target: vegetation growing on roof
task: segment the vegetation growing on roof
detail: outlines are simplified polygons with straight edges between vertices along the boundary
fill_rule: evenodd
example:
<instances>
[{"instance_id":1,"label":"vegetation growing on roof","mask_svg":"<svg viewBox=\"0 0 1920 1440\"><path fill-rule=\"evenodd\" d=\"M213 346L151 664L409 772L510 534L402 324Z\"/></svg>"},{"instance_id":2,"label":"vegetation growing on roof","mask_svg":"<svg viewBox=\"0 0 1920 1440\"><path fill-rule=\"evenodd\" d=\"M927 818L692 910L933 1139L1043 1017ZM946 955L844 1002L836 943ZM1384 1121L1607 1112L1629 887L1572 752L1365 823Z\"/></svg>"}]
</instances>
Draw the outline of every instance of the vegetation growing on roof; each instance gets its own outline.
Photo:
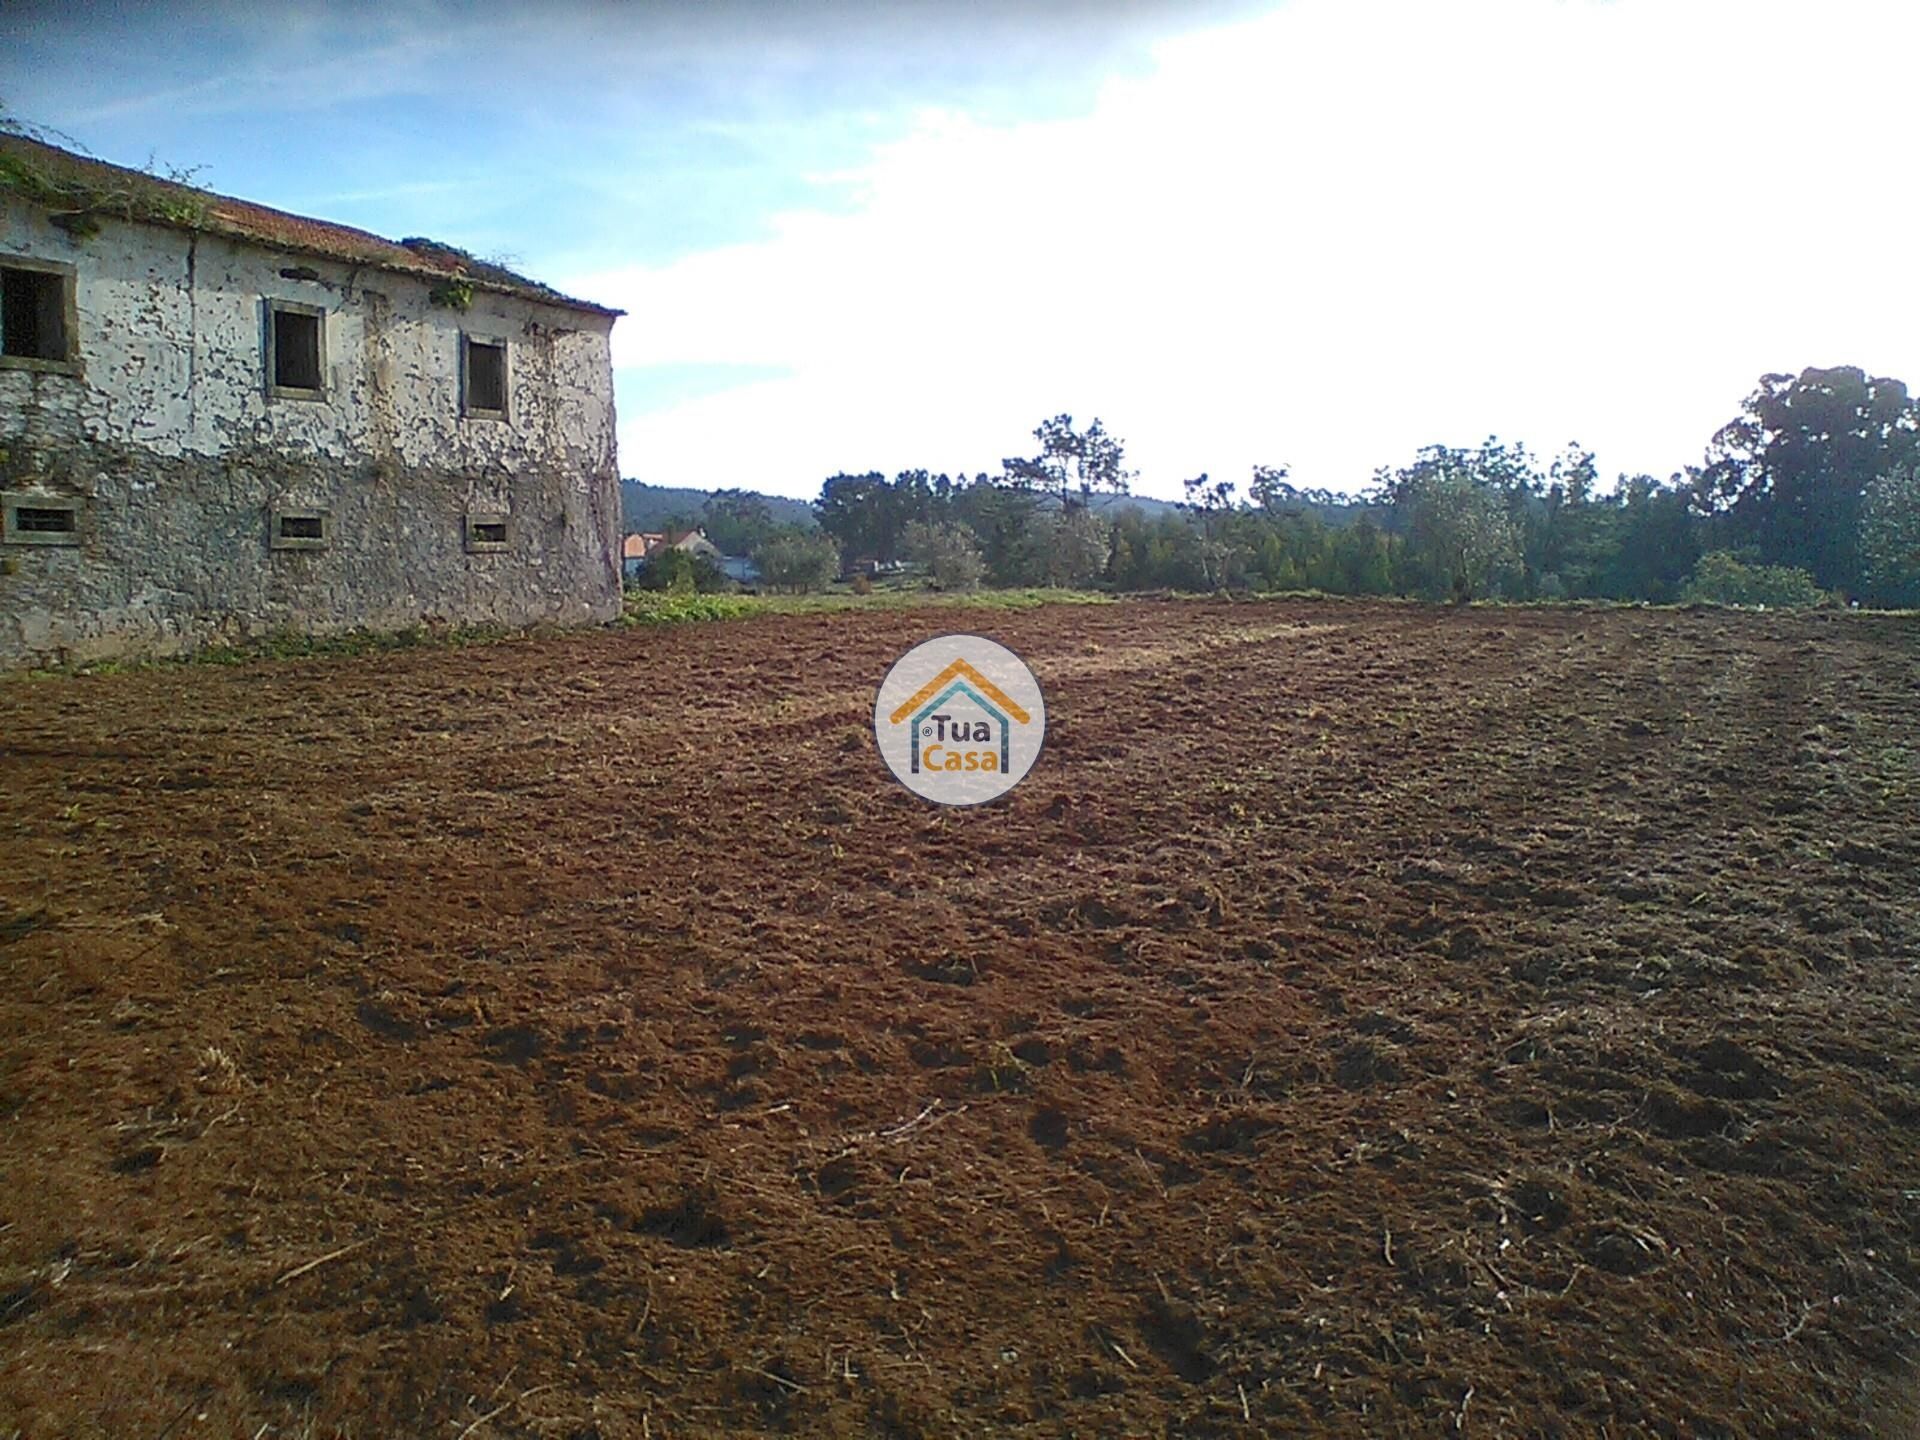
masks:
<instances>
[{"instance_id":1,"label":"vegetation growing on roof","mask_svg":"<svg viewBox=\"0 0 1920 1440\"><path fill-rule=\"evenodd\" d=\"M400 239L399 245L433 268L453 271L461 278L438 288L432 298L434 303L464 310L471 303L473 279L488 284L547 291L548 287L517 272L498 261L483 259L464 249L425 237L416 236ZM440 290L448 291L444 299ZM464 289L464 296L455 292Z\"/></svg>"},{"instance_id":2,"label":"vegetation growing on roof","mask_svg":"<svg viewBox=\"0 0 1920 1440\"><path fill-rule=\"evenodd\" d=\"M0 103L0 195L15 196L49 212L50 220L82 240L98 233L104 220L115 219L164 225L232 237L252 244L313 253L448 280L435 302L465 310L477 288L491 288L612 316L618 311L574 299L523 275L499 259L484 259L445 243L416 236L399 243L353 227L311 218L208 191L190 183L194 171L155 166L151 159L144 169L129 169L90 156L71 138L19 120Z\"/></svg>"},{"instance_id":3,"label":"vegetation growing on roof","mask_svg":"<svg viewBox=\"0 0 1920 1440\"><path fill-rule=\"evenodd\" d=\"M192 227L205 224L212 197L188 183L195 171L159 167L151 158L140 171L111 166L82 155L66 155L0 146L0 189L49 210L51 222L84 241L98 233L105 217ZM56 135L0 112L0 138L16 137L53 147ZM76 144L65 135L56 138L69 147Z\"/></svg>"},{"instance_id":4,"label":"vegetation growing on roof","mask_svg":"<svg viewBox=\"0 0 1920 1440\"><path fill-rule=\"evenodd\" d=\"M455 278L441 282L433 287L429 293L429 302L436 306L464 311L470 308L474 294L472 284L465 279Z\"/></svg>"}]
</instances>

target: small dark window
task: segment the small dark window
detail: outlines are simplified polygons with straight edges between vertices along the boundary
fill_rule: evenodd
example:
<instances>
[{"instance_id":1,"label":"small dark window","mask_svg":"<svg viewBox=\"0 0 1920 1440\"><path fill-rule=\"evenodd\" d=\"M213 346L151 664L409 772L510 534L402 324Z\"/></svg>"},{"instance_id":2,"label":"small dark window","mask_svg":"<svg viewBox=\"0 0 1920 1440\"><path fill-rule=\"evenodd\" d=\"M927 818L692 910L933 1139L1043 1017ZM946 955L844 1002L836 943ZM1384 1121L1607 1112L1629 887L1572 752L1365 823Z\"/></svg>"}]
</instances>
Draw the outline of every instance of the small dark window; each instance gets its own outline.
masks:
<instances>
[{"instance_id":1,"label":"small dark window","mask_svg":"<svg viewBox=\"0 0 1920 1440\"><path fill-rule=\"evenodd\" d=\"M465 410L469 413L504 415L507 405L506 347L504 343L477 340L469 337L465 339L464 358L464 378Z\"/></svg>"},{"instance_id":2,"label":"small dark window","mask_svg":"<svg viewBox=\"0 0 1920 1440\"><path fill-rule=\"evenodd\" d=\"M0 494L0 542L10 545L78 547L83 543L80 524L82 502L79 498L68 499L30 494Z\"/></svg>"},{"instance_id":3,"label":"small dark window","mask_svg":"<svg viewBox=\"0 0 1920 1440\"><path fill-rule=\"evenodd\" d=\"M59 273L6 267L0 269L0 354L19 358L64 361L70 357L66 320L66 276Z\"/></svg>"},{"instance_id":4,"label":"small dark window","mask_svg":"<svg viewBox=\"0 0 1920 1440\"><path fill-rule=\"evenodd\" d=\"M77 516L74 510L63 508L56 509L21 507L15 510L15 527L22 533L72 534L77 528Z\"/></svg>"},{"instance_id":5,"label":"small dark window","mask_svg":"<svg viewBox=\"0 0 1920 1440\"><path fill-rule=\"evenodd\" d=\"M270 343L273 384L277 390L318 391L323 390L322 316L308 311L274 307L271 311L271 330Z\"/></svg>"},{"instance_id":6,"label":"small dark window","mask_svg":"<svg viewBox=\"0 0 1920 1440\"><path fill-rule=\"evenodd\" d=\"M477 514L471 513L467 516L465 527L465 548L472 553L502 552L509 549L511 542L511 518L505 512L482 512Z\"/></svg>"},{"instance_id":7,"label":"small dark window","mask_svg":"<svg viewBox=\"0 0 1920 1440\"><path fill-rule=\"evenodd\" d=\"M269 545L272 550L321 550L329 547L331 526L328 513L322 509L276 509L269 512Z\"/></svg>"}]
</instances>

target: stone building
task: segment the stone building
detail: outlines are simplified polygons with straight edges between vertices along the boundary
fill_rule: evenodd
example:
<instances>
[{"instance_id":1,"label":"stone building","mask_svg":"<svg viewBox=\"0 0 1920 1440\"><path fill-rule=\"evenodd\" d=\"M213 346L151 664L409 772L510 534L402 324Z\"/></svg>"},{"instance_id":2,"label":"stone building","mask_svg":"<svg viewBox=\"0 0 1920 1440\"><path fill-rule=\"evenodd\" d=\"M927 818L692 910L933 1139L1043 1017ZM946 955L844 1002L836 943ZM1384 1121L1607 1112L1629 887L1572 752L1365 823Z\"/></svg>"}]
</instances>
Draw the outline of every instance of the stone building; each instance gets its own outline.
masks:
<instances>
[{"instance_id":1,"label":"stone building","mask_svg":"<svg viewBox=\"0 0 1920 1440\"><path fill-rule=\"evenodd\" d=\"M0 135L0 666L184 651L208 642L277 632L605 621L618 613L622 533L608 337L619 311L583 302L433 241L398 241L253 205L80 157L17 135Z\"/></svg>"}]
</instances>

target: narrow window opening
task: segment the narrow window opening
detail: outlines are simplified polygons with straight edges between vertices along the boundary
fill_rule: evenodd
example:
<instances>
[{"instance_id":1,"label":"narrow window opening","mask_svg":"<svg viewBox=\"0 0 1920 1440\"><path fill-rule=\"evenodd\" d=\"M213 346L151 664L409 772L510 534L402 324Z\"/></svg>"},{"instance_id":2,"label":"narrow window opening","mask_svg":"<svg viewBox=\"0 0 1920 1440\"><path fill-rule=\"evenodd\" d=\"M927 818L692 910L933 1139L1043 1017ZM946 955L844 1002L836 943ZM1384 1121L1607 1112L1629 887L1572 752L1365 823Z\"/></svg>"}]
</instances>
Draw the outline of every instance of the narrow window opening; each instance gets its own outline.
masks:
<instances>
[{"instance_id":1,"label":"narrow window opening","mask_svg":"<svg viewBox=\"0 0 1920 1440\"><path fill-rule=\"evenodd\" d=\"M272 336L274 385L284 389L322 390L321 316L276 308L272 313Z\"/></svg>"},{"instance_id":2,"label":"narrow window opening","mask_svg":"<svg viewBox=\"0 0 1920 1440\"><path fill-rule=\"evenodd\" d=\"M270 512L268 534L270 548L274 550L321 550L329 547L331 526L328 513L322 509L275 509Z\"/></svg>"},{"instance_id":3,"label":"narrow window opening","mask_svg":"<svg viewBox=\"0 0 1920 1440\"><path fill-rule=\"evenodd\" d=\"M503 511L483 512L467 514L464 529L464 542L466 550L471 553L503 552L511 548L511 517Z\"/></svg>"},{"instance_id":4,"label":"narrow window opening","mask_svg":"<svg viewBox=\"0 0 1920 1440\"><path fill-rule=\"evenodd\" d=\"M74 510L63 508L38 508L20 507L15 510L15 528L23 533L66 534L74 533L77 528L77 514Z\"/></svg>"},{"instance_id":5,"label":"narrow window opening","mask_svg":"<svg viewBox=\"0 0 1920 1440\"><path fill-rule=\"evenodd\" d=\"M69 354L66 320L66 277L58 273L0 267L0 354L20 358L65 361Z\"/></svg>"},{"instance_id":6,"label":"narrow window opening","mask_svg":"<svg viewBox=\"0 0 1920 1440\"><path fill-rule=\"evenodd\" d=\"M468 412L504 414L507 406L506 345L467 338L465 344L466 408Z\"/></svg>"},{"instance_id":7,"label":"narrow window opening","mask_svg":"<svg viewBox=\"0 0 1920 1440\"><path fill-rule=\"evenodd\" d=\"M8 494L0 497L0 541L10 545L80 546L83 540L80 524L83 501L31 495Z\"/></svg>"}]
</instances>

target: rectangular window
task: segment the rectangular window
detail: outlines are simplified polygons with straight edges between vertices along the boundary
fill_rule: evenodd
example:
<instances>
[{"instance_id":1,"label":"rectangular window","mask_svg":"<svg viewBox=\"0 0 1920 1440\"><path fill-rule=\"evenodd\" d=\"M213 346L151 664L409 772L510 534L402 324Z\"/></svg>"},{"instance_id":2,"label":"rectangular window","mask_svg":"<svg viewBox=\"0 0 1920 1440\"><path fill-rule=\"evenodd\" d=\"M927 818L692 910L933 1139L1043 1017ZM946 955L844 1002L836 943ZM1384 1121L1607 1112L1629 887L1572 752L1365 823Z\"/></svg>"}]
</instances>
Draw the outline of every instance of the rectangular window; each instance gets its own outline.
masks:
<instances>
[{"instance_id":1,"label":"rectangular window","mask_svg":"<svg viewBox=\"0 0 1920 1440\"><path fill-rule=\"evenodd\" d=\"M15 262L0 262L0 362L23 368L66 369L73 363L71 306L73 278L72 267Z\"/></svg>"},{"instance_id":2,"label":"rectangular window","mask_svg":"<svg viewBox=\"0 0 1920 1440\"><path fill-rule=\"evenodd\" d=\"M270 513L270 548L274 550L310 550L327 548L331 537L330 517L326 511L314 509L277 509Z\"/></svg>"},{"instance_id":3,"label":"rectangular window","mask_svg":"<svg viewBox=\"0 0 1920 1440\"><path fill-rule=\"evenodd\" d=\"M462 380L463 410L464 414L504 418L507 410L507 350L504 342L462 336Z\"/></svg>"},{"instance_id":4,"label":"rectangular window","mask_svg":"<svg viewBox=\"0 0 1920 1440\"><path fill-rule=\"evenodd\" d=\"M72 533L77 530L77 516L75 511L63 508L31 507L22 506L15 511L15 525L20 532L49 533Z\"/></svg>"},{"instance_id":5,"label":"rectangular window","mask_svg":"<svg viewBox=\"0 0 1920 1440\"><path fill-rule=\"evenodd\" d=\"M472 513L467 516L465 535L465 548L470 553L483 553L505 551L510 547L511 537L510 517L502 513Z\"/></svg>"},{"instance_id":6,"label":"rectangular window","mask_svg":"<svg viewBox=\"0 0 1920 1440\"><path fill-rule=\"evenodd\" d=\"M74 546L81 545L80 517L82 501L76 498L54 497L29 494L10 494L0 497L0 541L10 545Z\"/></svg>"},{"instance_id":7,"label":"rectangular window","mask_svg":"<svg viewBox=\"0 0 1920 1440\"><path fill-rule=\"evenodd\" d=\"M269 301L266 306L266 355L270 395L308 399L323 398L325 386L325 312L317 307Z\"/></svg>"}]
</instances>

